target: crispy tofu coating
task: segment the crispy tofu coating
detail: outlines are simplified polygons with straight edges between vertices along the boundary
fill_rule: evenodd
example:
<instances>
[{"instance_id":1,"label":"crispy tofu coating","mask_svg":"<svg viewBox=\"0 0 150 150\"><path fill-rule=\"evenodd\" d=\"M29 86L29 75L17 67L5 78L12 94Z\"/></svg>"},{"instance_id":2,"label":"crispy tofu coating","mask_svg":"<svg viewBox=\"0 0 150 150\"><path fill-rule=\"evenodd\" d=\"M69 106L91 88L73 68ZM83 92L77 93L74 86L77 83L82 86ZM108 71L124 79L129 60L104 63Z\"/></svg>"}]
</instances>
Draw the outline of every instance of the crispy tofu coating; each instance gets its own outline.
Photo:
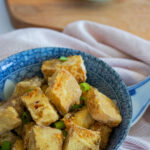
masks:
<instances>
[{"instance_id":1,"label":"crispy tofu coating","mask_svg":"<svg viewBox=\"0 0 150 150\"><path fill-rule=\"evenodd\" d=\"M54 59L46 61L44 61L42 67L42 71L44 75L45 79L48 79L48 77L52 76L56 71L61 69L65 69L71 73L79 83L82 82L84 82L86 79L86 71L85 67L84 62L81 56L75 55L77 56L71 56L67 57L67 60L66 61L62 61L58 59Z\"/></svg>"},{"instance_id":2,"label":"crispy tofu coating","mask_svg":"<svg viewBox=\"0 0 150 150\"><path fill-rule=\"evenodd\" d=\"M14 107L19 114L19 115L23 113L24 109L24 107L20 98L20 96L24 95L25 93L29 91L33 88L38 87L36 86L40 87L43 81L44 80L38 77L34 77L30 79L26 79L23 81L19 82L16 86L16 88L11 98L9 99L4 103L2 103L3 107L7 107L10 106Z\"/></svg>"},{"instance_id":3,"label":"crispy tofu coating","mask_svg":"<svg viewBox=\"0 0 150 150\"><path fill-rule=\"evenodd\" d=\"M26 79L23 81L19 82L16 86L16 88L13 94L13 97L18 97L23 95L27 92L33 88L38 87L40 87L42 84L43 80L40 78L36 76L37 77L34 77L30 79Z\"/></svg>"},{"instance_id":4,"label":"crispy tofu coating","mask_svg":"<svg viewBox=\"0 0 150 150\"><path fill-rule=\"evenodd\" d=\"M91 89L87 92L85 96L86 96L87 100L87 106L88 110L92 117L93 118L98 121L103 123L106 124L111 127L115 127L119 125L121 123L122 119L121 115L120 114L119 110L115 104L114 104L112 100L100 92L95 88L91 87Z\"/></svg>"},{"instance_id":5,"label":"crispy tofu coating","mask_svg":"<svg viewBox=\"0 0 150 150\"><path fill-rule=\"evenodd\" d=\"M89 128L93 123L94 125L94 120L89 113L86 107L83 108L77 112L73 113L70 113L66 114L64 118L63 117L64 122L66 125L66 126L71 123L77 124L79 126L85 128Z\"/></svg>"},{"instance_id":6,"label":"crispy tofu coating","mask_svg":"<svg viewBox=\"0 0 150 150\"><path fill-rule=\"evenodd\" d=\"M28 150L62 150L63 141L63 137L62 133L59 129L55 129L50 127L43 127L35 125L32 129L29 138Z\"/></svg>"},{"instance_id":7,"label":"crispy tofu coating","mask_svg":"<svg viewBox=\"0 0 150 150\"><path fill-rule=\"evenodd\" d=\"M17 112L13 107L10 106L8 107L1 108L0 106L0 134L4 133L13 129L19 126L20 124L21 126L21 122L22 122L20 118L19 120L19 116Z\"/></svg>"},{"instance_id":8,"label":"crispy tofu coating","mask_svg":"<svg viewBox=\"0 0 150 150\"><path fill-rule=\"evenodd\" d=\"M21 101L20 97L16 98L12 98L10 101L11 103L11 107L12 105L20 115L24 110L23 107L24 109L24 107Z\"/></svg>"},{"instance_id":9,"label":"crispy tofu coating","mask_svg":"<svg viewBox=\"0 0 150 150\"><path fill-rule=\"evenodd\" d=\"M56 111L52 105L50 104L48 99L45 95L40 88L36 87L38 88L35 88L31 91L27 93L23 96L21 98L22 101L25 106L26 106L30 113L34 121L39 125L47 126L56 121L59 117Z\"/></svg>"},{"instance_id":10,"label":"crispy tofu coating","mask_svg":"<svg viewBox=\"0 0 150 150\"><path fill-rule=\"evenodd\" d=\"M11 97L11 98L6 101L6 102L2 104L1 108L4 107L2 108L10 107L8 106L13 107L14 107L14 108L19 114L20 115L24 110L23 104L22 103L20 99L20 97Z\"/></svg>"},{"instance_id":11,"label":"crispy tofu coating","mask_svg":"<svg viewBox=\"0 0 150 150\"><path fill-rule=\"evenodd\" d=\"M20 116L22 114L24 110L24 106L20 98L21 97L13 97L11 98L5 103L6 105L14 107L15 109L18 113Z\"/></svg>"},{"instance_id":12,"label":"crispy tofu coating","mask_svg":"<svg viewBox=\"0 0 150 150\"><path fill-rule=\"evenodd\" d=\"M22 136L24 143L24 148L27 149L29 143L29 139L30 135L32 129L35 124L34 122L30 122L29 124L24 125L23 129Z\"/></svg>"},{"instance_id":13,"label":"crispy tofu coating","mask_svg":"<svg viewBox=\"0 0 150 150\"><path fill-rule=\"evenodd\" d=\"M12 150L25 150L23 145L23 141L20 139L18 139L15 143L12 148Z\"/></svg>"},{"instance_id":14,"label":"crispy tofu coating","mask_svg":"<svg viewBox=\"0 0 150 150\"><path fill-rule=\"evenodd\" d=\"M49 86L46 91L46 94L50 100L50 102L52 102L60 113L60 114L65 115L70 109L73 105L73 104L77 103L77 105L80 101L81 91L80 87L74 77L67 71L63 69L64 70L60 70L54 73L52 77L49 80Z\"/></svg>"},{"instance_id":15,"label":"crispy tofu coating","mask_svg":"<svg viewBox=\"0 0 150 150\"><path fill-rule=\"evenodd\" d=\"M18 137L11 132L9 131L10 132L6 132L0 135L0 147L4 141L10 141L13 145L15 143L18 138Z\"/></svg>"},{"instance_id":16,"label":"crispy tofu coating","mask_svg":"<svg viewBox=\"0 0 150 150\"><path fill-rule=\"evenodd\" d=\"M65 139L64 144L63 150L99 150L100 138L100 132L96 131L94 131L87 129L74 125L73 125L69 127L68 132L67 138Z\"/></svg>"},{"instance_id":17,"label":"crispy tofu coating","mask_svg":"<svg viewBox=\"0 0 150 150\"><path fill-rule=\"evenodd\" d=\"M101 138L100 149L101 150L107 149L106 148L107 144L108 144L110 133L111 135L112 129L113 128L108 127L108 126L98 122L96 122L89 128L92 130L96 131L100 131Z\"/></svg>"}]
</instances>

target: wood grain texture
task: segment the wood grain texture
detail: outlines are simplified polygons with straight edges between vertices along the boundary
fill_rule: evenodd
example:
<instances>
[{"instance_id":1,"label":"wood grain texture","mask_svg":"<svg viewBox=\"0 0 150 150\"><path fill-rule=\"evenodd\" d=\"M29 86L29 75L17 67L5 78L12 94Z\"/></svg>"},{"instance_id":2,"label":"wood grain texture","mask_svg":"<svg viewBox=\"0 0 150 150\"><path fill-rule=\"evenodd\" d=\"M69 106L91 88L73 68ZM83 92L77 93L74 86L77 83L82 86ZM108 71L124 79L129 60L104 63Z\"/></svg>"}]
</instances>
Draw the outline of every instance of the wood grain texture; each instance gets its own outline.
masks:
<instances>
[{"instance_id":1,"label":"wood grain texture","mask_svg":"<svg viewBox=\"0 0 150 150\"><path fill-rule=\"evenodd\" d=\"M79 20L88 20L93 21L104 24L110 25L127 31L149 40L150 40L150 0L113 0L109 2L103 3L95 2L91 2L84 0L6 0L10 16L13 23L16 28L35 26L41 27L45 27L55 29L61 31L69 23Z\"/></svg>"}]
</instances>

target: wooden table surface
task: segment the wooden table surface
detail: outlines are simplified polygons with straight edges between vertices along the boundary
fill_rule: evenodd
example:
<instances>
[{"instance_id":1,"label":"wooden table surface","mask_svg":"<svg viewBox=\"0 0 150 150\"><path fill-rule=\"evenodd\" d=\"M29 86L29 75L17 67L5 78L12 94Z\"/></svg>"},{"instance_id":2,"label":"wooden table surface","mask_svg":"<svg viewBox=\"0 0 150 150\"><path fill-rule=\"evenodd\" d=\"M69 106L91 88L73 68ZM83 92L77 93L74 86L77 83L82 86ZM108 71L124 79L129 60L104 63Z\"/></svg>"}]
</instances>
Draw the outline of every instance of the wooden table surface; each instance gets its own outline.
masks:
<instances>
[{"instance_id":1,"label":"wooden table surface","mask_svg":"<svg viewBox=\"0 0 150 150\"><path fill-rule=\"evenodd\" d=\"M42 27L52 28L57 30L62 31L67 24L79 20L88 20L93 21L104 24L110 25L127 31L146 39L150 41L150 0L113 0L109 2L104 3L94 2L90 2L86 0L6 0L7 2L10 16L13 23L16 28L35 26Z\"/></svg>"}]
</instances>

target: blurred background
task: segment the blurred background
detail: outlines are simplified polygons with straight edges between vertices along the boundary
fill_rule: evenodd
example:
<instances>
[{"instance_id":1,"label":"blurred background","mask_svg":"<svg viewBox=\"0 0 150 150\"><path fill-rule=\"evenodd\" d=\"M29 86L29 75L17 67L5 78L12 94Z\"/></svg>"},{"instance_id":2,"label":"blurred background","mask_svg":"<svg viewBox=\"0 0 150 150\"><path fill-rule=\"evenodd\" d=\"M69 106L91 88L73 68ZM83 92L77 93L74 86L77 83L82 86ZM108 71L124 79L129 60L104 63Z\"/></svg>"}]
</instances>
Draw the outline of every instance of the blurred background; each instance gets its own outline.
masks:
<instances>
[{"instance_id":1,"label":"blurred background","mask_svg":"<svg viewBox=\"0 0 150 150\"><path fill-rule=\"evenodd\" d=\"M149 28L150 22L150 0L0 0L0 33L5 33L14 29L13 26L16 28L33 27L44 27L54 29L60 31L62 31L66 25L72 22L79 20L88 20L104 24L110 25L129 32L139 36L145 39L150 40L150 32ZM9 14L11 20L11 24L8 15ZM5 1L7 7L5 7Z\"/></svg>"},{"instance_id":2,"label":"blurred background","mask_svg":"<svg viewBox=\"0 0 150 150\"><path fill-rule=\"evenodd\" d=\"M5 0L0 0L0 35L4 33L6 33L13 30L14 29L12 25L8 16L7 10L5 4Z\"/></svg>"}]
</instances>

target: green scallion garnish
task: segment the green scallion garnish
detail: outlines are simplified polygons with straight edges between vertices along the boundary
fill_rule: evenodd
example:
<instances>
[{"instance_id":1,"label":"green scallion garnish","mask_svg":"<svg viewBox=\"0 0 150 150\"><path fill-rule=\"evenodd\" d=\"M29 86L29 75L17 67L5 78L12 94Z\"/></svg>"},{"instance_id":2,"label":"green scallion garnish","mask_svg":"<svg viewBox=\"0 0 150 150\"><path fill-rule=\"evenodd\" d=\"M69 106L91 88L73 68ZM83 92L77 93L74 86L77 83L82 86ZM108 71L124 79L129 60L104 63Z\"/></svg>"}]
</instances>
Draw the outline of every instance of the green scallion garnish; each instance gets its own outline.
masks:
<instances>
[{"instance_id":1,"label":"green scallion garnish","mask_svg":"<svg viewBox=\"0 0 150 150\"><path fill-rule=\"evenodd\" d=\"M11 150L11 142L9 141L4 141L3 143L2 141L1 150Z\"/></svg>"},{"instance_id":2,"label":"green scallion garnish","mask_svg":"<svg viewBox=\"0 0 150 150\"><path fill-rule=\"evenodd\" d=\"M80 83L80 87L83 93L90 90L90 85L88 83L84 82L85 83Z\"/></svg>"},{"instance_id":3,"label":"green scallion garnish","mask_svg":"<svg viewBox=\"0 0 150 150\"><path fill-rule=\"evenodd\" d=\"M34 89L30 89L26 92L32 92L33 90Z\"/></svg>"},{"instance_id":4,"label":"green scallion garnish","mask_svg":"<svg viewBox=\"0 0 150 150\"><path fill-rule=\"evenodd\" d=\"M29 124L27 123L31 122L32 119L30 113L27 111L23 112L23 113L21 117L23 124Z\"/></svg>"},{"instance_id":5,"label":"green scallion garnish","mask_svg":"<svg viewBox=\"0 0 150 150\"><path fill-rule=\"evenodd\" d=\"M82 96L80 98L81 104L86 105L86 99L87 101L86 97Z\"/></svg>"},{"instance_id":6,"label":"green scallion garnish","mask_svg":"<svg viewBox=\"0 0 150 150\"><path fill-rule=\"evenodd\" d=\"M78 110L78 109L83 107L83 105L79 104L74 104L71 109L70 111L74 111Z\"/></svg>"},{"instance_id":7,"label":"green scallion garnish","mask_svg":"<svg viewBox=\"0 0 150 150\"><path fill-rule=\"evenodd\" d=\"M59 120L61 121L58 121L54 123L54 127L58 129L65 129L66 127L63 121Z\"/></svg>"},{"instance_id":8,"label":"green scallion garnish","mask_svg":"<svg viewBox=\"0 0 150 150\"><path fill-rule=\"evenodd\" d=\"M62 56L58 59L62 61L67 61L68 58L64 56Z\"/></svg>"},{"instance_id":9,"label":"green scallion garnish","mask_svg":"<svg viewBox=\"0 0 150 150\"><path fill-rule=\"evenodd\" d=\"M66 130L62 130L63 136L66 137L67 137L67 131Z\"/></svg>"}]
</instances>

